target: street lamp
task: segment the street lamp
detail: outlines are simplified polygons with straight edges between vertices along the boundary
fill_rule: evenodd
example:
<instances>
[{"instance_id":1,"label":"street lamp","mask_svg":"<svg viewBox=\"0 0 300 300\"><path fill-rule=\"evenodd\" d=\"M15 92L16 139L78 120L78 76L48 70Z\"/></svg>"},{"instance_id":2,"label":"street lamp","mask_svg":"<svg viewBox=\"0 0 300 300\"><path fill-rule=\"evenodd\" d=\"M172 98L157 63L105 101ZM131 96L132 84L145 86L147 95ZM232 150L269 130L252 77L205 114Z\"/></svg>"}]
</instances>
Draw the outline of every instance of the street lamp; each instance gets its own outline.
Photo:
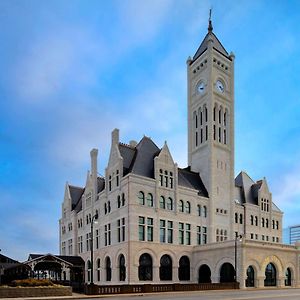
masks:
<instances>
[{"instance_id":1,"label":"street lamp","mask_svg":"<svg viewBox=\"0 0 300 300\"><path fill-rule=\"evenodd\" d=\"M234 281L237 282L237 270L236 272L237 268L237 241L241 242L243 237L243 235L237 235L235 238L235 244L234 259L235 264L234 267Z\"/></svg>"},{"instance_id":2,"label":"street lamp","mask_svg":"<svg viewBox=\"0 0 300 300\"><path fill-rule=\"evenodd\" d=\"M94 222L96 224L98 223L97 218L98 220L98 211L96 211L96 214L92 217L91 222L91 244L90 242L91 250L91 280L90 285L93 285L94 284L93 279L93 226Z\"/></svg>"}]
</instances>

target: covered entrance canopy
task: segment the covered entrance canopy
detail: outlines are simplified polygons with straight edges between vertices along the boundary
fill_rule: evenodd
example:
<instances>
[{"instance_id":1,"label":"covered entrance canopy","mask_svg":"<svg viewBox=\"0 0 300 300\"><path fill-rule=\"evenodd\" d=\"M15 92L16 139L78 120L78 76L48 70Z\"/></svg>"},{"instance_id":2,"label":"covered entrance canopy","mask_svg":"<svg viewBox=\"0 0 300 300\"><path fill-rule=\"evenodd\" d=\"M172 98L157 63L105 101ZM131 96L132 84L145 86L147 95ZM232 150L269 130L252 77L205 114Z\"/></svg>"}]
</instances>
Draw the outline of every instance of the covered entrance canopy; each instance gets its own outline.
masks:
<instances>
[{"instance_id":1,"label":"covered entrance canopy","mask_svg":"<svg viewBox=\"0 0 300 300\"><path fill-rule=\"evenodd\" d=\"M44 278L48 278L54 281L56 281L68 283L73 286L79 285L84 282L84 263L83 259L79 256L65 256L49 254L30 254L27 261L24 264L28 265L31 269L31 273L32 277L41 279Z\"/></svg>"}]
</instances>

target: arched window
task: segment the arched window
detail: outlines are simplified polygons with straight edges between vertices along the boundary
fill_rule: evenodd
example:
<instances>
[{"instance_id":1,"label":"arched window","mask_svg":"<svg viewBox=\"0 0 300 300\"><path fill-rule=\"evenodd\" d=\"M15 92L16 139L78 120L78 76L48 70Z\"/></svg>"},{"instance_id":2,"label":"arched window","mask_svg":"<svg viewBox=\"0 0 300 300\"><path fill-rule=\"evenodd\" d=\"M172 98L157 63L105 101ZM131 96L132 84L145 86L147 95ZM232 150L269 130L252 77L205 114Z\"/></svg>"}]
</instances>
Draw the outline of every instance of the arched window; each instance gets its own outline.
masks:
<instances>
[{"instance_id":1,"label":"arched window","mask_svg":"<svg viewBox=\"0 0 300 300\"><path fill-rule=\"evenodd\" d=\"M166 208L165 203L165 198L162 196L160 196L160 208L165 209Z\"/></svg>"},{"instance_id":2,"label":"arched window","mask_svg":"<svg viewBox=\"0 0 300 300\"><path fill-rule=\"evenodd\" d=\"M264 285L267 286L276 286L276 271L275 266L271 263L269 263L266 267L265 272L265 276Z\"/></svg>"},{"instance_id":3,"label":"arched window","mask_svg":"<svg viewBox=\"0 0 300 300\"><path fill-rule=\"evenodd\" d=\"M243 215L241 213L239 216L239 223L242 224L243 224Z\"/></svg>"},{"instance_id":4,"label":"arched window","mask_svg":"<svg viewBox=\"0 0 300 300\"><path fill-rule=\"evenodd\" d=\"M123 254L121 254L119 258L119 280L121 281L125 281L126 277L126 273L125 258Z\"/></svg>"},{"instance_id":5,"label":"arched window","mask_svg":"<svg viewBox=\"0 0 300 300\"><path fill-rule=\"evenodd\" d=\"M234 276L235 272L234 271L234 267L229 263L224 263L221 268L220 271L220 283L230 282L234 282Z\"/></svg>"},{"instance_id":6,"label":"arched window","mask_svg":"<svg viewBox=\"0 0 300 300\"><path fill-rule=\"evenodd\" d=\"M191 213L191 205L189 201L186 201L185 208L185 212L187 213Z\"/></svg>"},{"instance_id":7,"label":"arched window","mask_svg":"<svg viewBox=\"0 0 300 300\"><path fill-rule=\"evenodd\" d=\"M145 196L143 192L141 190L138 194L138 196L139 204L144 205L145 203Z\"/></svg>"},{"instance_id":8,"label":"arched window","mask_svg":"<svg viewBox=\"0 0 300 300\"><path fill-rule=\"evenodd\" d=\"M178 208L179 212L183 212L184 210L184 204L183 200L180 200L179 203Z\"/></svg>"},{"instance_id":9,"label":"arched window","mask_svg":"<svg viewBox=\"0 0 300 300\"><path fill-rule=\"evenodd\" d=\"M173 202L172 198L169 197L167 200L167 209L169 210L173 210Z\"/></svg>"},{"instance_id":10,"label":"arched window","mask_svg":"<svg viewBox=\"0 0 300 300\"><path fill-rule=\"evenodd\" d=\"M247 269L246 287L254 287L255 285L255 275L254 268L251 266L250 265Z\"/></svg>"},{"instance_id":11,"label":"arched window","mask_svg":"<svg viewBox=\"0 0 300 300\"><path fill-rule=\"evenodd\" d=\"M199 269L199 274L198 283L211 283L211 271L209 267L205 264L203 265L201 265Z\"/></svg>"},{"instance_id":12,"label":"arched window","mask_svg":"<svg viewBox=\"0 0 300 300\"><path fill-rule=\"evenodd\" d=\"M265 225L265 220L266 219L262 218L261 223L262 227L266 226Z\"/></svg>"},{"instance_id":13,"label":"arched window","mask_svg":"<svg viewBox=\"0 0 300 300\"><path fill-rule=\"evenodd\" d=\"M106 215L108 211L107 210L107 203L105 203L104 206L104 211ZM87 218L87 222L88 222L88 216ZM88 224L89 223L87 223L87 224Z\"/></svg>"},{"instance_id":14,"label":"arched window","mask_svg":"<svg viewBox=\"0 0 300 300\"><path fill-rule=\"evenodd\" d=\"M111 208L110 201L108 201L108 205L107 210L108 208L108 212L109 214L111 212Z\"/></svg>"},{"instance_id":15,"label":"arched window","mask_svg":"<svg viewBox=\"0 0 300 300\"><path fill-rule=\"evenodd\" d=\"M147 253L145 253L141 255L139 259L139 271L138 269L139 275L139 280L142 281L152 281L152 277L153 269L152 260L151 256Z\"/></svg>"},{"instance_id":16,"label":"arched window","mask_svg":"<svg viewBox=\"0 0 300 300\"><path fill-rule=\"evenodd\" d=\"M160 173L159 176L159 185L162 186L163 186L163 171L161 168L159 172Z\"/></svg>"},{"instance_id":17,"label":"arched window","mask_svg":"<svg viewBox=\"0 0 300 300\"><path fill-rule=\"evenodd\" d=\"M272 229L275 229L275 222L276 221L272 220Z\"/></svg>"},{"instance_id":18,"label":"arched window","mask_svg":"<svg viewBox=\"0 0 300 300\"><path fill-rule=\"evenodd\" d=\"M97 281L100 281L100 259L97 259L96 265L97 269Z\"/></svg>"},{"instance_id":19,"label":"arched window","mask_svg":"<svg viewBox=\"0 0 300 300\"><path fill-rule=\"evenodd\" d=\"M151 193L148 193L147 196L147 204L149 207L153 207L153 197Z\"/></svg>"},{"instance_id":20,"label":"arched window","mask_svg":"<svg viewBox=\"0 0 300 300\"><path fill-rule=\"evenodd\" d=\"M188 257L186 256L182 256L179 261L179 263L178 276L180 281L186 281L190 280L190 261Z\"/></svg>"},{"instance_id":21,"label":"arched window","mask_svg":"<svg viewBox=\"0 0 300 300\"><path fill-rule=\"evenodd\" d=\"M251 225L254 225L254 218L252 214L251 217Z\"/></svg>"},{"instance_id":22,"label":"arched window","mask_svg":"<svg viewBox=\"0 0 300 300\"><path fill-rule=\"evenodd\" d=\"M159 268L160 276L160 280L172 280L172 260L170 256L168 255L163 255L160 260L160 270Z\"/></svg>"},{"instance_id":23,"label":"arched window","mask_svg":"<svg viewBox=\"0 0 300 300\"><path fill-rule=\"evenodd\" d=\"M197 208L198 212L198 216L201 216L201 205L198 205Z\"/></svg>"},{"instance_id":24,"label":"arched window","mask_svg":"<svg viewBox=\"0 0 300 300\"><path fill-rule=\"evenodd\" d=\"M88 282L92 281L91 280L91 262L89 259L87 262L87 274Z\"/></svg>"},{"instance_id":25,"label":"arched window","mask_svg":"<svg viewBox=\"0 0 300 300\"><path fill-rule=\"evenodd\" d=\"M269 228L269 221L270 220L266 219L266 228Z\"/></svg>"},{"instance_id":26,"label":"arched window","mask_svg":"<svg viewBox=\"0 0 300 300\"><path fill-rule=\"evenodd\" d=\"M258 226L258 218L259 217L255 216L255 226Z\"/></svg>"},{"instance_id":27,"label":"arched window","mask_svg":"<svg viewBox=\"0 0 300 300\"><path fill-rule=\"evenodd\" d=\"M105 263L106 273L106 281L111 281L111 261L109 257L106 257Z\"/></svg>"},{"instance_id":28,"label":"arched window","mask_svg":"<svg viewBox=\"0 0 300 300\"><path fill-rule=\"evenodd\" d=\"M238 213L235 213L235 223L238 223Z\"/></svg>"},{"instance_id":29,"label":"arched window","mask_svg":"<svg viewBox=\"0 0 300 300\"><path fill-rule=\"evenodd\" d=\"M117 170L116 173L116 185L118 188L119 184L119 170Z\"/></svg>"},{"instance_id":30,"label":"arched window","mask_svg":"<svg viewBox=\"0 0 300 300\"><path fill-rule=\"evenodd\" d=\"M207 215L207 207L205 206L203 206L203 215L206 219Z\"/></svg>"},{"instance_id":31,"label":"arched window","mask_svg":"<svg viewBox=\"0 0 300 300\"><path fill-rule=\"evenodd\" d=\"M285 286L291 286L292 284L292 279L291 272L290 268L287 268L285 275Z\"/></svg>"}]
</instances>

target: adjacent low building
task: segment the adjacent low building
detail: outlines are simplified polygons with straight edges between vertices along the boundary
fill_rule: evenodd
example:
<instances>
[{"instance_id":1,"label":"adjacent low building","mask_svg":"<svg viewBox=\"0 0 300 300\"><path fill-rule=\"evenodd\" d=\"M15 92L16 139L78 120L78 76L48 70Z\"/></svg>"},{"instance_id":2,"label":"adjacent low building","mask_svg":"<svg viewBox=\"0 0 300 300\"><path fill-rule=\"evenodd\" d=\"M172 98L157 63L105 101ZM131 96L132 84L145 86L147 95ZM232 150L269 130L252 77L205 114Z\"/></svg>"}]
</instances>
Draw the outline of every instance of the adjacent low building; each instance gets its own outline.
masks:
<instances>
[{"instance_id":1,"label":"adjacent low building","mask_svg":"<svg viewBox=\"0 0 300 300\"><path fill-rule=\"evenodd\" d=\"M241 287L299 286L299 252L296 247L282 244L282 212L274 202L266 179L253 180L244 170L234 177L234 53L229 54L213 32L211 21L209 23L208 32L193 57L187 59L188 111L188 166L182 169L175 163L166 143L159 148L149 137L144 136L139 142L131 141L127 144L120 142L119 130L115 129L112 133L110 154L104 177L99 177L97 170L97 148L91 151L91 171L87 174L86 185L82 187L66 184L61 217L59 221L60 255L80 255L85 262L85 282L91 282L91 271L95 284L106 285L165 283L211 283L239 281ZM93 238L93 262L91 265L91 238Z\"/></svg>"}]
</instances>

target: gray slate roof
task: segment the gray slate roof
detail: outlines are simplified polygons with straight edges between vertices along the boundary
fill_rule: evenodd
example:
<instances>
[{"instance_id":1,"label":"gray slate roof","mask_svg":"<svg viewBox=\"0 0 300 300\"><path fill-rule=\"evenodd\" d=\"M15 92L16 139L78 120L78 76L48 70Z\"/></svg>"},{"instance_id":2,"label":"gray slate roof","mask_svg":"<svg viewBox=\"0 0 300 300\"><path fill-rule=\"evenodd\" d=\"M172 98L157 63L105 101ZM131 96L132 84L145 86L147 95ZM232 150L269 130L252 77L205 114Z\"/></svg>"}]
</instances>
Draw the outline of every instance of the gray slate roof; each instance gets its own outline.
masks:
<instances>
[{"instance_id":1,"label":"gray slate roof","mask_svg":"<svg viewBox=\"0 0 300 300\"><path fill-rule=\"evenodd\" d=\"M242 171L238 175L235 179L235 200L240 204L248 203L256 205L258 205L258 192L262 185L263 181L264 180L260 180L256 182L255 182L251 179L247 173ZM272 209L275 211L281 212L281 210L275 205L273 201L272 202Z\"/></svg>"},{"instance_id":2,"label":"gray slate roof","mask_svg":"<svg viewBox=\"0 0 300 300\"><path fill-rule=\"evenodd\" d=\"M192 61L194 61L206 51L208 47L208 42L211 38L213 42L213 48L226 57L230 59L229 56L228 52L226 50L216 36L212 31L209 31L200 45L198 49L193 57Z\"/></svg>"},{"instance_id":3,"label":"gray slate roof","mask_svg":"<svg viewBox=\"0 0 300 300\"><path fill-rule=\"evenodd\" d=\"M82 195L84 191L84 188L79 187L75 186L69 185L69 187L72 203L72 209L74 209L81 198Z\"/></svg>"},{"instance_id":4,"label":"gray slate roof","mask_svg":"<svg viewBox=\"0 0 300 300\"><path fill-rule=\"evenodd\" d=\"M157 146L151 139L147 137L143 137L136 147L133 147L119 142L119 149L120 153L123 158L124 172L124 176L129 173L131 173L150 178L154 178L154 158L159 155L161 150ZM178 182L179 186L187 187L198 190L198 194L204 197L208 197L207 191L200 177L199 173L192 172L189 167L184 169L178 169Z\"/></svg>"},{"instance_id":5,"label":"gray slate roof","mask_svg":"<svg viewBox=\"0 0 300 300\"><path fill-rule=\"evenodd\" d=\"M195 189L198 190L198 194L201 196L206 197L208 197L208 193L205 187L199 174L200 173L192 172L190 169L190 167L188 167L184 169L178 169L178 182L179 186L182 186Z\"/></svg>"}]
</instances>

